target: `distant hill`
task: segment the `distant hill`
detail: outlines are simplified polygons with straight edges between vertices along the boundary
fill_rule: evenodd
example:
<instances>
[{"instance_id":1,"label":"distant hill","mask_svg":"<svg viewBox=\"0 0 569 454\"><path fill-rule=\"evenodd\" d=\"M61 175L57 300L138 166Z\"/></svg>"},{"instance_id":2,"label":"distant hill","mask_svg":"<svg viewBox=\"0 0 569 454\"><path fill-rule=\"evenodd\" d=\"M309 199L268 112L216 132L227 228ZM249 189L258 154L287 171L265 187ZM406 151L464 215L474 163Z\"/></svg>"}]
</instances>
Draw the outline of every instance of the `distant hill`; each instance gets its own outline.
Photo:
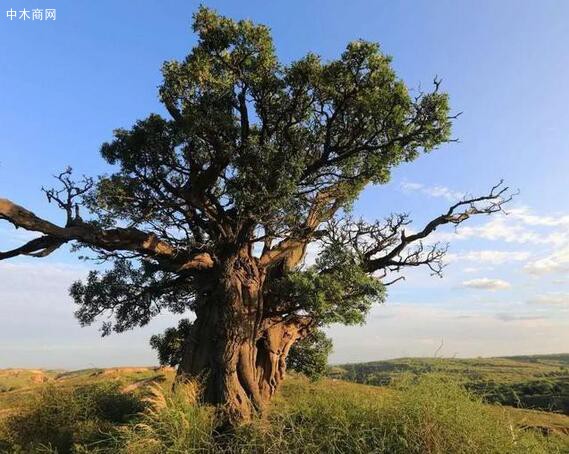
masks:
<instances>
[{"instance_id":1,"label":"distant hill","mask_svg":"<svg viewBox=\"0 0 569 454\"><path fill-rule=\"evenodd\" d=\"M534 363L540 363L554 365L569 366L569 353L561 353L559 354L535 355L529 355L507 356L501 358L511 359L517 361L527 362Z\"/></svg>"},{"instance_id":2,"label":"distant hill","mask_svg":"<svg viewBox=\"0 0 569 454\"><path fill-rule=\"evenodd\" d=\"M404 358L391 360L339 365L331 367L329 371L329 377L365 384L380 386L387 385L406 376L417 376L429 373L436 373L450 376L462 383L470 390L483 397L490 402L522 408L529 408L563 413L569 415L569 354L552 354L548 355L524 355L505 357L465 359L447 358Z\"/></svg>"}]
</instances>

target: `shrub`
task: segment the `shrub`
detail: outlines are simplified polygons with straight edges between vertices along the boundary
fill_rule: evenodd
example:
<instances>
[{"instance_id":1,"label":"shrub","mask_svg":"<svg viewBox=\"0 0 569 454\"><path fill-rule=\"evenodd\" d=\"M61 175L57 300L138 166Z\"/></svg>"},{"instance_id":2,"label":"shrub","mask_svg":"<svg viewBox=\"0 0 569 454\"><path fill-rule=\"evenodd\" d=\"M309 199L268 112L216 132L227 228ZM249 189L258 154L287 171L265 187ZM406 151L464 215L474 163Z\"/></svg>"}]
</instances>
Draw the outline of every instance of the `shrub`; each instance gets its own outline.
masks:
<instances>
[{"instance_id":1,"label":"shrub","mask_svg":"<svg viewBox=\"0 0 569 454\"><path fill-rule=\"evenodd\" d=\"M307 337L296 342L291 349L287 361L288 368L297 372L304 374L313 380L321 378L326 372L328 368L328 357L332 350L333 346L332 340L326 336L324 332L320 330L315 330Z\"/></svg>"},{"instance_id":2,"label":"shrub","mask_svg":"<svg viewBox=\"0 0 569 454\"><path fill-rule=\"evenodd\" d=\"M117 384L110 383L77 387L72 389L46 385L36 393L32 393L23 406L4 420L5 444L10 444L13 450L20 448L27 452L38 452L42 449L64 453L73 452L73 446L77 444L90 444L108 440L116 424L126 423L131 416L142 410L141 401L132 395L120 393Z\"/></svg>"}]
</instances>

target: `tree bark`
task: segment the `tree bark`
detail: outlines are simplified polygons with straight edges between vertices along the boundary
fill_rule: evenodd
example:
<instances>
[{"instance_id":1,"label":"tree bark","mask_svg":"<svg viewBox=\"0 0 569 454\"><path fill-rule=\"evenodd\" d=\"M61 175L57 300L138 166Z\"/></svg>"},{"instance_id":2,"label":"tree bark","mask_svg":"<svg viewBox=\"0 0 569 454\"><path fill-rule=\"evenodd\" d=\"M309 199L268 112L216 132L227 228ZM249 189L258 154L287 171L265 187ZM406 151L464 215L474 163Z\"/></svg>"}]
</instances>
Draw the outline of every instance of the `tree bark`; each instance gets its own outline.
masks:
<instances>
[{"instance_id":1,"label":"tree bark","mask_svg":"<svg viewBox=\"0 0 569 454\"><path fill-rule=\"evenodd\" d=\"M228 423L233 425L250 420L253 415L262 413L284 378L286 369L286 358L294 342L308 333L309 321L306 317L267 317L264 311L263 285L266 277L263 269L258 267L256 259L243 254L225 262L213 284L199 297L195 320L185 343L182 360L178 368L177 380L196 379L203 385L203 401L222 407Z\"/></svg>"}]
</instances>

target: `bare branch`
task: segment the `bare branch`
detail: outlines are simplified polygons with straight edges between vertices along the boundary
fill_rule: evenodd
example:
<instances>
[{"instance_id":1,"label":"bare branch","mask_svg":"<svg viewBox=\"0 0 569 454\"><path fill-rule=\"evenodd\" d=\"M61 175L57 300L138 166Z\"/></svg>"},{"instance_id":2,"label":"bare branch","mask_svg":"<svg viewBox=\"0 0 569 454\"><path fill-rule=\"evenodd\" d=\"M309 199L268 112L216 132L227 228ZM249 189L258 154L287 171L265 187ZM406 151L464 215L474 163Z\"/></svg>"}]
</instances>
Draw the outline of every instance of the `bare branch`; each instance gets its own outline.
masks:
<instances>
[{"instance_id":1,"label":"bare branch","mask_svg":"<svg viewBox=\"0 0 569 454\"><path fill-rule=\"evenodd\" d=\"M369 272L391 267L397 269L406 266L428 265L435 274L439 274L442 269L440 265L431 266L439 262L446 251L446 247L442 248L438 245L434 246L424 255L424 247L421 242L439 227L446 224L458 225L475 215L487 215L504 211L503 207L506 203L510 202L515 194L511 194L508 187L503 186L503 180L496 184L487 195L478 197L466 198L451 206L447 212L431 221L420 231L411 235L406 235L405 230L401 230L399 241L394 247L382 256L374 258L367 256L364 262L365 269ZM419 244L416 249L402 258L401 254L412 244Z\"/></svg>"},{"instance_id":2,"label":"bare branch","mask_svg":"<svg viewBox=\"0 0 569 454\"><path fill-rule=\"evenodd\" d=\"M67 225L69 226L81 221L79 214L79 203L76 201L89 192L93 188L94 184L93 179L88 177L83 177L81 181L75 182L71 179L72 171L71 167L67 167L65 170L55 177L63 186L61 189L52 188L48 189L42 187L42 190L46 195L48 202L55 201L59 208L65 211L67 216Z\"/></svg>"},{"instance_id":3,"label":"bare branch","mask_svg":"<svg viewBox=\"0 0 569 454\"><path fill-rule=\"evenodd\" d=\"M428 267L432 275L441 276L445 266L443 260L448 248L448 244L438 243L428 245L422 242L440 226L447 224L458 225L475 215L490 214L503 211L503 206L511 200L513 196L501 182L492 188L486 196L466 198L452 205L447 212L427 223L423 229L411 235L406 235L406 228L411 222L408 214L394 214L383 221L370 224L362 220L342 219L333 219L329 220L320 240L325 248L347 248L367 273L381 273L377 277L383 280L388 274L400 272L403 268L424 266ZM402 279L398 278L385 284L390 285Z\"/></svg>"}]
</instances>

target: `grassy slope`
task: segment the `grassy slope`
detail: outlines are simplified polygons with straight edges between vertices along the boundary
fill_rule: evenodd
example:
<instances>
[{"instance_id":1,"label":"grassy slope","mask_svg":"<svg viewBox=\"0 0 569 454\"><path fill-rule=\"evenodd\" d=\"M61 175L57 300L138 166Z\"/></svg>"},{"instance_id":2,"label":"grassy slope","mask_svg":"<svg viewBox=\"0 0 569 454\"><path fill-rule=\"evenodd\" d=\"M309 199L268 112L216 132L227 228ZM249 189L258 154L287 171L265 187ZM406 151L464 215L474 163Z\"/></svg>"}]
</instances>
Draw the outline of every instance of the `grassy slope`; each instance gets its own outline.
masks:
<instances>
[{"instance_id":1,"label":"grassy slope","mask_svg":"<svg viewBox=\"0 0 569 454\"><path fill-rule=\"evenodd\" d=\"M341 425L353 420L353 415L336 421L335 416L338 412L351 412L352 403L358 416L364 407L369 403L377 409L389 408L390 403L397 399L399 391L393 387L373 386L358 384L336 379L326 379L314 384L301 377L293 375L285 384L281 394L277 398L278 409L292 421L297 420L300 414L309 419L323 417L322 424L331 431L328 435L332 436L334 423ZM149 368L119 368L106 370L96 369L70 372L52 371L0 370L0 386L13 389L0 393L0 417L10 415L18 407L51 386L64 390L74 390L86 385L101 384L116 384L122 392L144 392L150 383L161 383L164 389L168 389L173 376L172 370L160 370ZM380 362L382 372L389 369L392 373L395 364L398 371L402 363L410 367L436 365L438 370L445 364L446 370L462 371L476 369L480 375L516 381L523 377L537 376L544 371L549 371L550 364L537 364L532 373L527 362L520 366L516 360L507 359L488 360L401 360L397 362ZM521 427L547 434L554 434L567 449L559 452L569 452L569 417L560 414L487 405L489 414L494 413L499 417L505 416ZM302 437L317 437L313 434L303 434ZM297 427L306 427L304 423Z\"/></svg>"},{"instance_id":2,"label":"grassy slope","mask_svg":"<svg viewBox=\"0 0 569 454\"><path fill-rule=\"evenodd\" d=\"M532 380L540 379L569 363L569 354L540 356L479 359L445 359L413 358L345 365L333 367L331 372L332 378L324 381L329 389L347 392L352 391L375 398L389 391L385 386L376 386L375 378L386 383L391 378L408 373L440 372L451 375L460 382L467 383L474 379L504 383L516 383ZM0 415L15 406L29 395L40 389L48 383L71 388L84 385L109 382L118 383L122 390L130 391L153 382L171 381L173 374L173 370L141 367L125 367L105 369L89 369L74 371L32 370L28 369L0 369ZM514 408L507 408L521 425L549 426L569 433L569 416L548 412ZM283 396L292 395L296 392L297 381L289 380L283 391ZM349 381L361 382L355 384Z\"/></svg>"},{"instance_id":3,"label":"grassy slope","mask_svg":"<svg viewBox=\"0 0 569 454\"><path fill-rule=\"evenodd\" d=\"M128 368L94 369L89 369L74 371L32 370L26 369L0 369L0 416L9 412L20 403L49 384L64 388L71 388L98 383L116 383L122 388L128 391L129 386L146 384L150 381L163 381L172 376L173 372L169 370L159 370L155 368Z\"/></svg>"},{"instance_id":4,"label":"grassy slope","mask_svg":"<svg viewBox=\"0 0 569 454\"><path fill-rule=\"evenodd\" d=\"M385 385L405 375L419 375L436 372L450 376L477 394L483 396L492 402L526 408L555 411L569 415L569 354L521 356L497 358L457 359L435 358L406 358L393 360L341 365L331 368L331 377L375 385Z\"/></svg>"}]
</instances>

